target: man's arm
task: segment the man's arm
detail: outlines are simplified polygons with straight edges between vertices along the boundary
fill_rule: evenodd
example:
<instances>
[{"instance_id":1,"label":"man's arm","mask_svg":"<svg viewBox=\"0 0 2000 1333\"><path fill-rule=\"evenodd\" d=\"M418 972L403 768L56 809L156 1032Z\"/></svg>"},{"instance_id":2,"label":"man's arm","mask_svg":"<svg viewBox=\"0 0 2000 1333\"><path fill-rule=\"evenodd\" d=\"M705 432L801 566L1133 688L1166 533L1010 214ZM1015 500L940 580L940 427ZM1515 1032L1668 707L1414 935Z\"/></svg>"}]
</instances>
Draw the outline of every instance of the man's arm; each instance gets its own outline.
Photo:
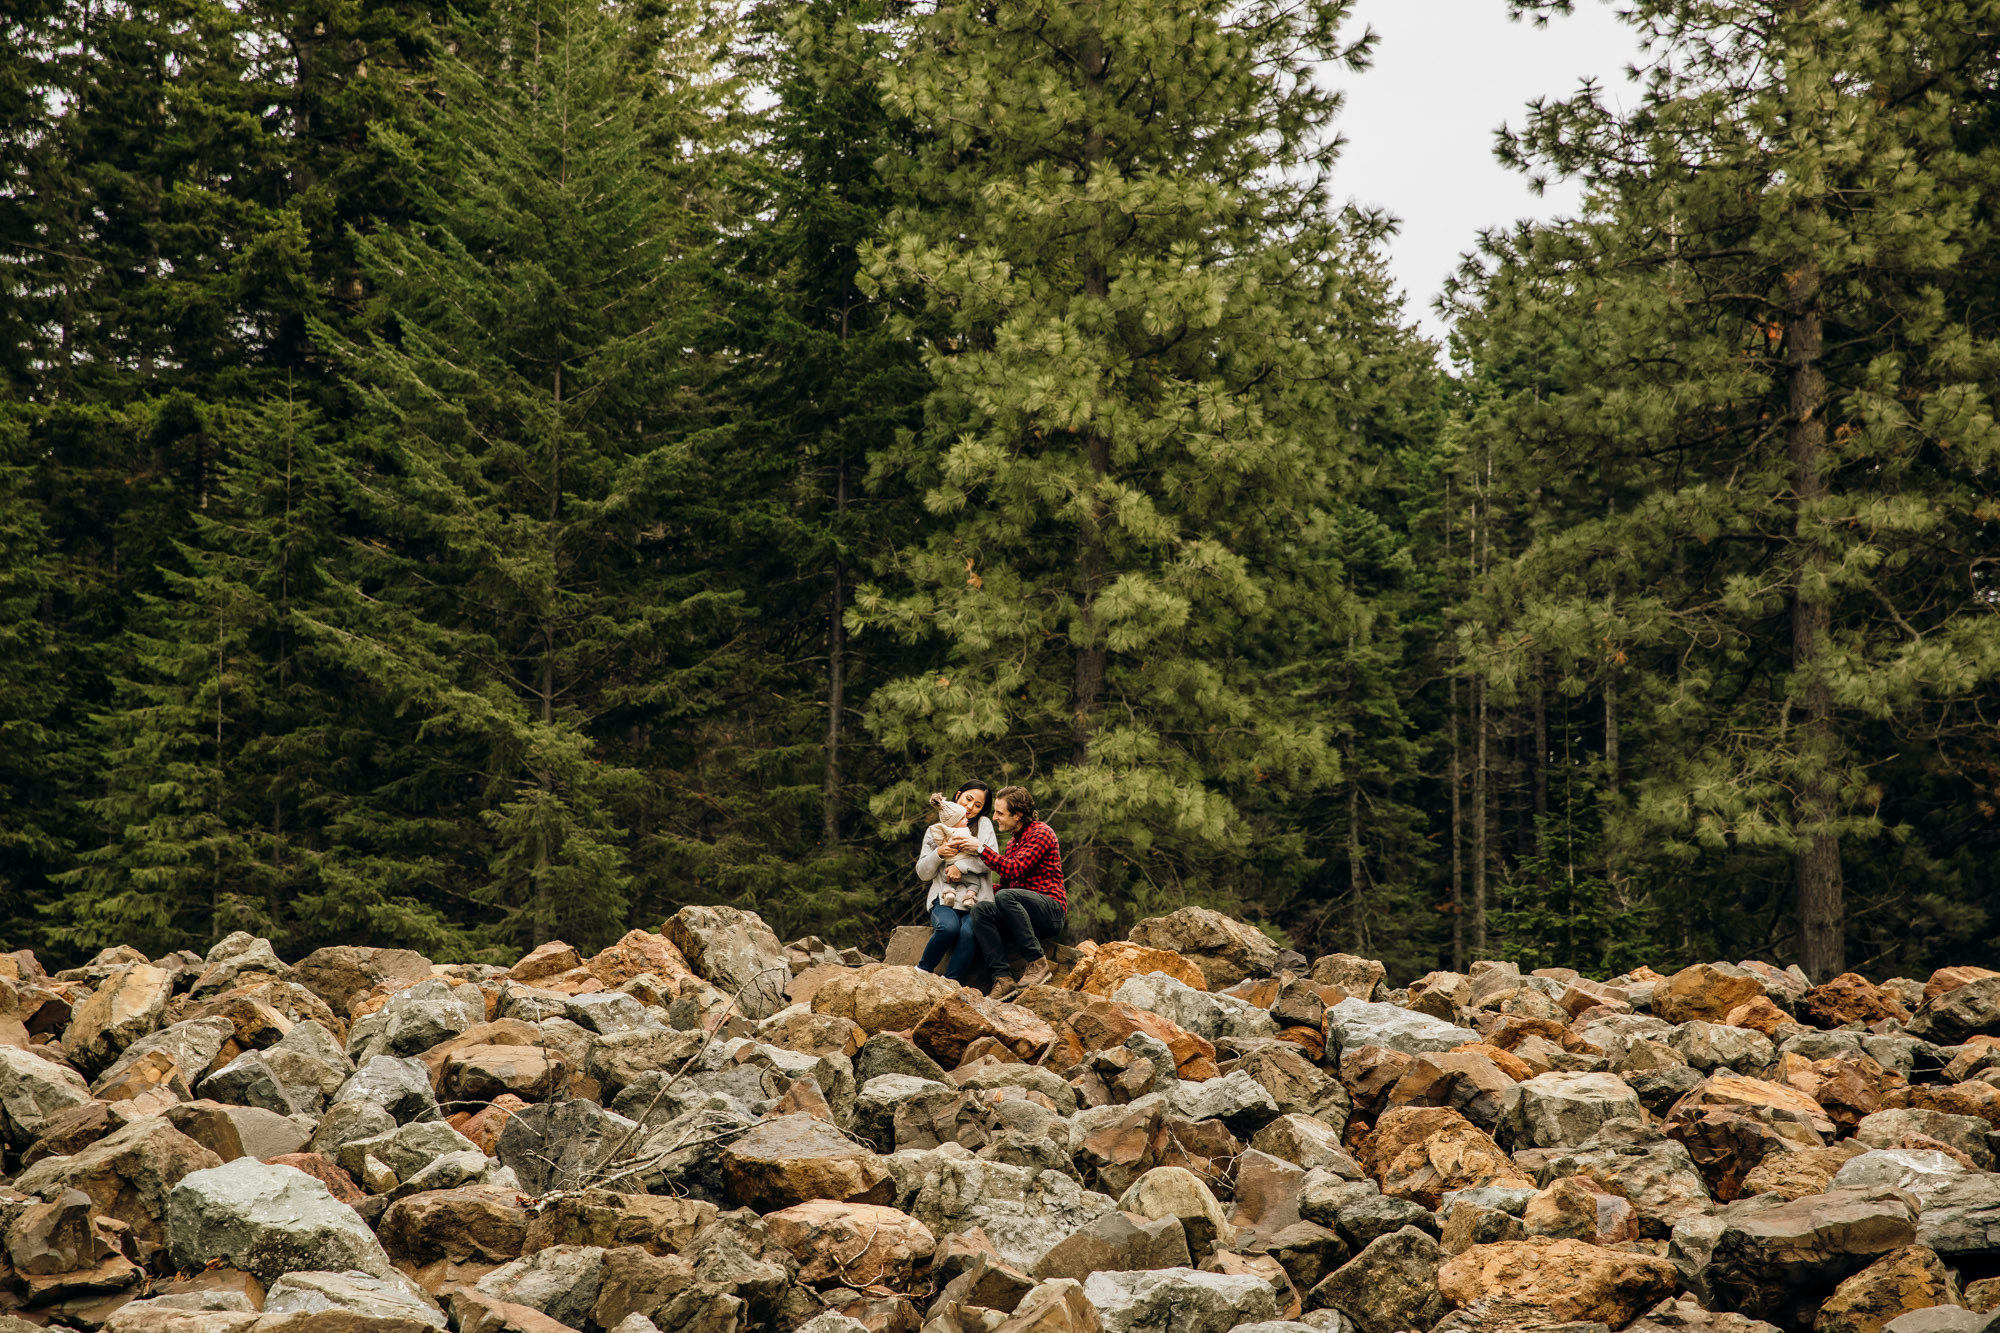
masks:
<instances>
[{"instance_id":1,"label":"man's arm","mask_svg":"<svg viewBox=\"0 0 2000 1333\"><path fill-rule=\"evenodd\" d=\"M1047 825L1038 821L1017 837L1004 854L982 847L979 852L986 864L1004 878L1018 878L1047 857L1052 844L1052 835Z\"/></svg>"}]
</instances>

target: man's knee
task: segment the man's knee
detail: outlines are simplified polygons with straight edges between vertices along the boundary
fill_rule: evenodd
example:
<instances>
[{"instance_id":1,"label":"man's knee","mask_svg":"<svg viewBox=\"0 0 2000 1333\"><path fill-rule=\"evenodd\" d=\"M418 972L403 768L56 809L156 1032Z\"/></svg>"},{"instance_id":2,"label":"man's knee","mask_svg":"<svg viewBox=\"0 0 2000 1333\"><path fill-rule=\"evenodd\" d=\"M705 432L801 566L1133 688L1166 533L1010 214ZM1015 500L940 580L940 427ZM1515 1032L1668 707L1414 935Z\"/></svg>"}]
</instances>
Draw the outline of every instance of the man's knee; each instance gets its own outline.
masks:
<instances>
[{"instance_id":1,"label":"man's knee","mask_svg":"<svg viewBox=\"0 0 2000 1333\"><path fill-rule=\"evenodd\" d=\"M970 915L983 919L990 920L997 916L998 908L997 902L979 901L973 905Z\"/></svg>"}]
</instances>

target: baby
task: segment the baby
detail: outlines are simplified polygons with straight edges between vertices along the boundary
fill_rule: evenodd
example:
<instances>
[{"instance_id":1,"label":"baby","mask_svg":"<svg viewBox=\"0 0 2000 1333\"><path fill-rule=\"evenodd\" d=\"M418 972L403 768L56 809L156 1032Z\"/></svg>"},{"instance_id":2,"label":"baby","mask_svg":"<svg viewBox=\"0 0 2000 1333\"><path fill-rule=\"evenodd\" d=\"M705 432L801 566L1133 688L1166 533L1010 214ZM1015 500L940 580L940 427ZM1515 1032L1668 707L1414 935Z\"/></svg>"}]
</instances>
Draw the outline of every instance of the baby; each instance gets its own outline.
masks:
<instances>
[{"instance_id":1,"label":"baby","mask_svg":"<svg viewBox=\"0 0 2000 1333\"><path fill-rule=\"evenodd\" d=\"M938 902L961 911L967 911L981 898L980 890L990 881L990 872L982 858L974 853L956 857L943 865L932 886L938 890ZM967 812L964 806L947 799L940 793L932 793L930 804L937 819L925 832L925 847L934 849L954 835L966 831Z\"/></svg>"}]
</instances>

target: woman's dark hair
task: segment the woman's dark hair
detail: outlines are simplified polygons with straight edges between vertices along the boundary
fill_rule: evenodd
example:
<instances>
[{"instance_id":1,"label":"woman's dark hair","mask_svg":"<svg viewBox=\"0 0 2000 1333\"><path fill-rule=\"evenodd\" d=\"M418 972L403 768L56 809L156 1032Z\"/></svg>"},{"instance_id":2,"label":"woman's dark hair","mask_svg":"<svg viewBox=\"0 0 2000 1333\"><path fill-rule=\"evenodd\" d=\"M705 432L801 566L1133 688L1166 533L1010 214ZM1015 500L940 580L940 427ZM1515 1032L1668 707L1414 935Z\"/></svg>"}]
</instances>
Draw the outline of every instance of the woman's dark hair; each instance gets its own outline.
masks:
<instances>
[{"instance_id":1,"label":"woman's dark hair","mask_svg":"<svg viewBox=\"0 0 2000 1333\"><path fill-rule=\"evenodd\" d=\"M969 791L977 790L982 794L982 807L977 818L991 818L994 797L992 789L984 780L973 779L962 783L954 795L954 800Z\"/></svg>"}]
</instances>

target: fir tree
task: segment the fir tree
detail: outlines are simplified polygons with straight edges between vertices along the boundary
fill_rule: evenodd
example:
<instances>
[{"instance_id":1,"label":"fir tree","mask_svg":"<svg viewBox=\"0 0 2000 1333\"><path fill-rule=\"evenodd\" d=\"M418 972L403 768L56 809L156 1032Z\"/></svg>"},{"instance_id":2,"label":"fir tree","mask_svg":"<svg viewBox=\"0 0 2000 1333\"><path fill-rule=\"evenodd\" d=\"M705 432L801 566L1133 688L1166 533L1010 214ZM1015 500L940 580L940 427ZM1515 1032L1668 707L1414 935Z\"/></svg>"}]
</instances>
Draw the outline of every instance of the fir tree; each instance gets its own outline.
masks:
<instances>
[{"instance_id":1,"label":"fir tree","mask_svg":"<svg viewBox=\"0 0 2000 1333\"><path fill-rule=\"evenodd\" d=\"M704 685L728 674L709 652L735 618L735 596L688 571L702 534L700 370L684 350L702 340L706 306L699 277L718 198L710 149L734 89L716 62L726 38L715 12L694 4L665 13L568 1L496 7L437 68L437 100L418 137L386 136L411 177L419 222L365 237L357 249L381 317L378 333L344 353L370 430L348 484L366 531L344 601L320 622L324 643L404 711L394 772L424 827L449 830L430 844L442 893L463 895L516 944L561 936L589 945L618 934L633 890L626 823L659 795L619 747L683 713Z\"/></svg>"}]
</instances>

